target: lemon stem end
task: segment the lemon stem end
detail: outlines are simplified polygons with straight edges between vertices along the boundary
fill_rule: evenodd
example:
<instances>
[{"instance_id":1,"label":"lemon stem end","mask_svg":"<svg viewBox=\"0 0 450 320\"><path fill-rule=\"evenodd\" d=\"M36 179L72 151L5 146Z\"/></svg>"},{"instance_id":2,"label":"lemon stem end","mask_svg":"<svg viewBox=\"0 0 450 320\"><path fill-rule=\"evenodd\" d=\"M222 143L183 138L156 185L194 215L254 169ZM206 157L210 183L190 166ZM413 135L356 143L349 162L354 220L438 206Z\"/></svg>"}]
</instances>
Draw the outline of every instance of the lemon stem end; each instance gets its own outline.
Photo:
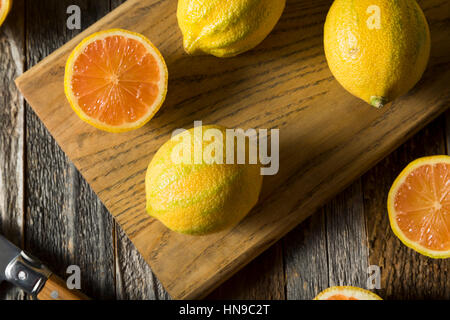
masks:
<instances>
[{"instance_id":1,"label":"lemon stem end","mask_svg":"<svg viewBox=\"0 0 450 320\"><path fill-rule=\"evenodd\" d=\"M387 102L386 98L379 96L372 96L370 99L370 104L375 107L379 109L383 108Z\"/></svg>"}]
</instances>

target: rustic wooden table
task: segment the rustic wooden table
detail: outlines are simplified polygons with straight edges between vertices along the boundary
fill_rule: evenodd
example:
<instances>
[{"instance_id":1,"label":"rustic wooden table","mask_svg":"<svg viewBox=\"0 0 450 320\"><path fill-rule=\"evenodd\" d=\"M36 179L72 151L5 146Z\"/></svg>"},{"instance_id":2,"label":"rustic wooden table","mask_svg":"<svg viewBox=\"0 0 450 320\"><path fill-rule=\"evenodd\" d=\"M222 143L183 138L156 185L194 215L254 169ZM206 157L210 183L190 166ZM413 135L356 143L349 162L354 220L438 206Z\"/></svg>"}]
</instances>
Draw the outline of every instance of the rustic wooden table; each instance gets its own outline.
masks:
<instances>
[{"instance_id":1,"label":"rustic wooden table","mask_svg":"<svg viewBox=\"0 0 450 320\"><path fill-rule=\"evenodd\" d=\"M82 272L82 290L95 299L166 299L170 298L139 254L55 142L16 89L13 80L78 33L66 28L67 8L74 4L81 7L83 30L125 0L44 0L14 0L14 8L0 31L0 233L43 260L59 275L64 276L67 266L78 265ZM350 285L366 287L368 266L375 265L381 267L381 289L376 291L385 299L450 299L450 259L437 261L422 256L403 246L390 229L385 205L388 190L395 177L408 162L423 155L448 154L450 143L450 111L424 129L359 179L314 215L211 294L210 299L311 299L320 291L331 285ZM27 299L26 295L17 289L4 284L0 288L0 299Z\"/></svg>"}]
</instances>

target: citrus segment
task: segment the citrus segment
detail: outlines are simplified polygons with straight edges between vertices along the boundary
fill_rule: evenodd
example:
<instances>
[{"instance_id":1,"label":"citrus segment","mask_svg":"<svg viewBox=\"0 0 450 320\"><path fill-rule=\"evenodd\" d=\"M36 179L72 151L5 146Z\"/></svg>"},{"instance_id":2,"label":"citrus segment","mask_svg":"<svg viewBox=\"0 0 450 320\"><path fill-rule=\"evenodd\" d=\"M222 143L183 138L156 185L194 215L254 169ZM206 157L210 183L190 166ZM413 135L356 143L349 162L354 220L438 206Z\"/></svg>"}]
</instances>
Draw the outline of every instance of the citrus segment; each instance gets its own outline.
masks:
<instances>
[{"instance_id":1,"label":"citrus segment","mask_svg":"<svg viewBox=\"0 0 450 320\"><path fill-rule=\"evenodd\" d=\"M0 0L0 26L2 25L8 14L11 8L12 0Z\"/></svg>"},{"instance_id":2,"label":"citrus segment","mask_svg":"<svg viewBox=\"0 0 450 320\"><path fill-rule=\"evenodd\" d=\"M167 68L161 55L151 42L142 35L119 29L114 29L97 33L85 39L73 52L66 65L65 84L66 95L74 111L84 120L97 128L112 132L121 132L139 128L152 118L163 102L167 89Z\"/></svg>"},{"instance_id":3,"label":"citrus segment","mask_svg":"<svg viewBox=\"0 0 450 320\"><path fill-rule=\"evenodd\" d=\"M388 209L390 221L394 232L403 243L422 254L436 258L450 258L450 156L436 156L418 159L406 167L395 181L390 191L388 199Z\"/></svg>"},{"instance_id":4,"label":"citrus segment","mask_svg":"<svg viewBox=\"0 0 450 320\"><path fill-rule=\"evenodd\" d=\"M316 296L314 300L383 300L379 296L375 294L370 291L356 287L346 286L334 286L336 287L331 287L323 291L318 295Z\"/></svg>"}]
</instances>

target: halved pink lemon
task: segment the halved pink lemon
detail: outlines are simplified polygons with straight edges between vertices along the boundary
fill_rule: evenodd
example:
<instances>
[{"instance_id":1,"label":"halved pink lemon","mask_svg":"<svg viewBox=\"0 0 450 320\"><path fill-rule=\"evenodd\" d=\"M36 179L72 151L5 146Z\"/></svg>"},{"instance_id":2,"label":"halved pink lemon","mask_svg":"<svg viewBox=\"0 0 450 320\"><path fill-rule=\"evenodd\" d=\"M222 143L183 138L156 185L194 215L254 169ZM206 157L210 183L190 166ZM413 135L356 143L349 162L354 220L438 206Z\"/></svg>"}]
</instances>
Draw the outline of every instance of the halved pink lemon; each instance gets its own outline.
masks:
<instances>
[{"instance_id":1,"label":"halved pink lemon","mask_svg":"<svg viewBox=\"0 0 450 320\"><path fill-rule=\"evenodd\" d=\"M167 90L168 76L167 68L163 58L159 51L147 38L140 34L120 29L112 29L95 33L82 41L74 50L67 61L65 73L65 92L71 106L79 117L96 128L111 132L123 132L139 128L149 121L159 109L165 98Z\"/></svg>"},{"instance_id":2,"label":"halved pink lemon","mask_svg":"<svg viewBox=\"0 0 450 320\"><path fill-rule=\"evenodd\" d=\"M356 287L348 286L334 286L336 287L331 287L321 292L314 300L383 300L379 296L375 294L370 291Z\"/></svg>"},{"instance_id":3,"label":"halved pink lemon","mask_svg":"<svg viewBox=\"0 0 450 320\"><path fill-rule=\"evenodd\" d=\"M421 158L412 162L404 169L395 181L389 193L388 200L388 209L390 221L393 231L404 244L422 254L434 258L450 258L450 156L443 155Z\"/></svg>"}]
</instances>

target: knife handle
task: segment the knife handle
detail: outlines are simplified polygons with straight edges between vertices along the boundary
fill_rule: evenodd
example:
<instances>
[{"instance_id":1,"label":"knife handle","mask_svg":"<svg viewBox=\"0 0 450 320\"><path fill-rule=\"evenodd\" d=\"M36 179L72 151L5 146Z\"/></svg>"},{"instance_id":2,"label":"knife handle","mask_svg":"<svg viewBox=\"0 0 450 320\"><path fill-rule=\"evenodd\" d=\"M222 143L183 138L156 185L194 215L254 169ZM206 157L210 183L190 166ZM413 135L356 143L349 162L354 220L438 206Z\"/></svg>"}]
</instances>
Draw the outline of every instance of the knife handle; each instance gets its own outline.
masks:
<instances>
[{"instance_id":1,"label":"knife handle","mask_svg":"<svg viewBox=\"0 0 450 320\"><path fill-rule=\"evenodd\" d=\"M66 282L57 276L52 274L45 283L42 289L37 295L38 300L91 300L82 293L76 290L71 290L67 288Z\"/></svg>"}]
</instances>

